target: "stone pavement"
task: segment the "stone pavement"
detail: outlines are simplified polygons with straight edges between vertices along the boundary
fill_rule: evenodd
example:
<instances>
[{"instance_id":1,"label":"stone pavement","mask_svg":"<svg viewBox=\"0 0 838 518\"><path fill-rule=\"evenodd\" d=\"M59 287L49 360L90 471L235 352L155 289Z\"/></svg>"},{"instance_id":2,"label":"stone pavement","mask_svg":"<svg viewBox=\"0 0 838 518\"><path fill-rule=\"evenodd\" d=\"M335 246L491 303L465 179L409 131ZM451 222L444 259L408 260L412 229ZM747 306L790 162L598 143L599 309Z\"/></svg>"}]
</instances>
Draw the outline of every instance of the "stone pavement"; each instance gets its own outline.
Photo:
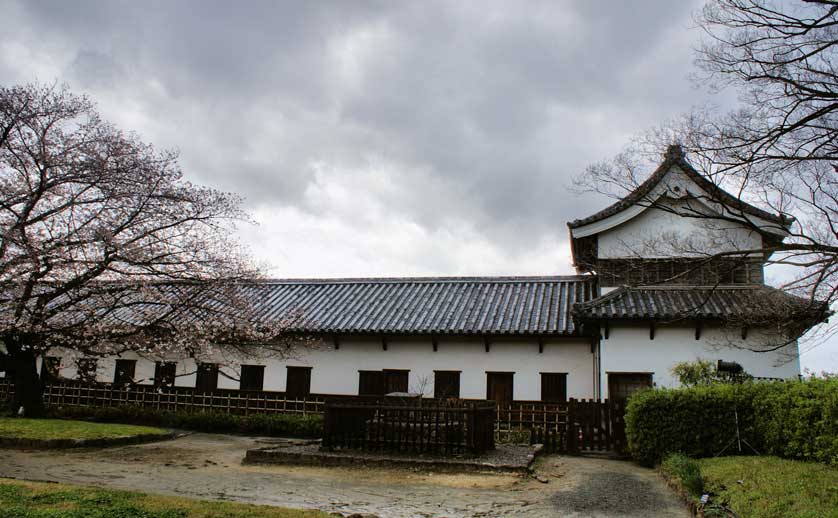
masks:
<instances>
[{"instance_id":1,"label":"stone pavement","mask_svg":"<svg viewBox=\"0 0 838 518\"><path fill-rule=\"evenodd\" d=\"M190 497L302 508L317 508L328 512L376 514L382 518L439 518L506 517L543 518L560 516L571 517L688 517L688 513L655 472L625 461L577 457L551 456L537 460L537 475L545 482L515 475L487 474L449 474L418 471L337 467L328 468L242 465L245 450L270 444L271 440L248 437L207 434L193 434L172 441L95 450L34 451L6 450L0 454L0 476L91 485Z\"/></svg>"}]
</instances>

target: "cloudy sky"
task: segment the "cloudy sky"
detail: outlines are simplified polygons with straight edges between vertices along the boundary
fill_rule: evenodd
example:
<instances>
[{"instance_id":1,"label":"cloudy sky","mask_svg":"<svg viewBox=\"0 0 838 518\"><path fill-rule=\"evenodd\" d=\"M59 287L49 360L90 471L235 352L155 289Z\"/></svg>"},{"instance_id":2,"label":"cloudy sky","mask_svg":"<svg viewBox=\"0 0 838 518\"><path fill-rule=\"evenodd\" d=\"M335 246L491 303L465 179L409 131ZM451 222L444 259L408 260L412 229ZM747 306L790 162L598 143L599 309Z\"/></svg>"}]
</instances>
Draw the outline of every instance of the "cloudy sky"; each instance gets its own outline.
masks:
<instances>
[{"instance_id":1,"label":"cloudy sky","mask_svg":"<svg viewBox=\"0 0 838 518\"><path fill-rule=\"evenodd\" d=\"M702 3L666 0L639 2L586 1L514 2L468 1L243 2L23 1L0 0L4 31L0 44L0 83L59 80L97 100L105 117L160 147L180 149L182 166L191 180L241 194L259 225L241 227L241 238L277 277L534 274L571 274L566 221L590 214L609 202L604 198L571 194L573 179L590 163L614 156L631 136L708 100L725 105L732 97L715 98L691 85L692 49L699 37L690 16ZM803 355L804 366L838 369L838 346L826 346Z\"/></svg>"}]
</instances>

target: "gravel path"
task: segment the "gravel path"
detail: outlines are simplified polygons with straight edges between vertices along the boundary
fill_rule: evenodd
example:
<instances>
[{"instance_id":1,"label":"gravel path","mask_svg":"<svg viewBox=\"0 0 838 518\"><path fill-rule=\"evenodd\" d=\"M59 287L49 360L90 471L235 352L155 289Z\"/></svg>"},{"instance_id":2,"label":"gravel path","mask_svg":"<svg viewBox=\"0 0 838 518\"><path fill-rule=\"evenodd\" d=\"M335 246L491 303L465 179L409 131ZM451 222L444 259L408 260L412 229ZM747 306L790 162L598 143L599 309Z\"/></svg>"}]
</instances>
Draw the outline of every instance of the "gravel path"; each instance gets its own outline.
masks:
<instances>
[{"instance_id":1,"label":"gravel path","mask_svg":"<svg viewBox=\"0 0 838 518\"><path fill-rule=\"evenodd\" d=\"M654 472L627 462L576 457L551 456L538 460L538 475L548 483L512 475L468 474L461 475L395 470L344 468L325 468L241 465L246 449L270 445L271 440L223 435L195 434L172 441L99 450L50 451L45 452L6 450L0 457L0 476L92 485L201 498L318 509L348 513L374 513L384 518L453 518L498 517L551 518L556 516L577 517L685 517L690 516Z\"/></svg>"}]
</instances>

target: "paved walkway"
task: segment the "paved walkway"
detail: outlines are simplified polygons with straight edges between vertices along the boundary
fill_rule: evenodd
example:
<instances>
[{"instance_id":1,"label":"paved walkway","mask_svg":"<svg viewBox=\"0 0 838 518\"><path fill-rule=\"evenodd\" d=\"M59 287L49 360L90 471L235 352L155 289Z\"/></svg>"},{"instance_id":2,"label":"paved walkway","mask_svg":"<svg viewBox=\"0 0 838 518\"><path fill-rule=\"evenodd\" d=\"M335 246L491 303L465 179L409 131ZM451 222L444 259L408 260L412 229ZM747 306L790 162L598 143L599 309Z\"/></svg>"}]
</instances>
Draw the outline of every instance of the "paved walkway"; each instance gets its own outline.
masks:
<instances>
[{"instance_id":1,"label":"paved walkway","mask_svg":"<svg viewBox=\"0 0 838 518\"><path fill-rule=\"evenodd\" d=\"M241 465L246 449L264 446L272 440L222 435L194 434L172 441L99 450L30 451L4 450L0 456L0 476L101 486L207 499L226 500L343 512L375 513L383 518L478 517L523 517L527 518L566 517L685 517L690 516L653 471L622 461L574 457L552 456L539 460L538 472L548 483L511 475L466 474L458 475L402 471L344 468L319 468Z\"/></svg>"}]
</instances>

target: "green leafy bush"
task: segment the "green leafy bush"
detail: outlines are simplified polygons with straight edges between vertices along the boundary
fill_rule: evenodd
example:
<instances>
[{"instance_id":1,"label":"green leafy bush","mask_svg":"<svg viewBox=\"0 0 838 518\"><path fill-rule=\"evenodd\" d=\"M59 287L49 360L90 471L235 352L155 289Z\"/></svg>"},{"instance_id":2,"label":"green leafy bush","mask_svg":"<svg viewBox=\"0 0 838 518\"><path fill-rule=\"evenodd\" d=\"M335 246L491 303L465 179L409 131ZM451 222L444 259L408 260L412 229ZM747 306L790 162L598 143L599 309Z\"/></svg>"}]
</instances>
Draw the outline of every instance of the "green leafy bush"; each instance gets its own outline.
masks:
<instances>
[{"instance_id":1,"label":"green leafy bush","mask_svg":"<svg viewBox=\"0 0 838 518\"><path fill-rule=\"evenodd\" d=\"M662 470L667 474L678 478L685 490L694 497L700 497L704 491L704 485L699 464L694 460L681 454L669 454L663 461L661 465Z\"/></svg>"},{"instance_id":2,"label":"green leafy bush","mask_svg":"<svg viewBox=\"0 0 838 518\"><path fill-rule=\"evenodd\" d=\"M695 361L679 362L672 367L671 372L678 380L681 385L686 387L703 386L719 383L730 383L753 378L745 372L736 375L732 375L723 372L719 372L715 363L708 360L697 360Z\"/></svg>"},{"instance_id":3,"label":"green leafy bush","mask_svg":"<svg viewBox=\"0 0 838 518\"><path fill-rule=\"evenodd\" d=\"M316 415L286 414L257 414L242 416L219 412L207 412L167 411L128 405L123 406L99 408L93 407L55 407L50 409L50 413L53 417L92 420L102 422L127 423L217 433L243 433L276 436L286 436L310 438L318 438L322 436L323 421L322 416Z\"/></svg>"},{"instance_id":4,"label":"green leafy bush","mask_svg":"<svg viewBox=\"0 0 838 518\"><path fill-rule=\"evenodd\" d=\"M741 436L758 451L783 457L838 464L838 377L824 379L816 378L803 381L745 383L738 385L719 384L681 389L661 389L638 392L631 397L627 406L625 422L629 451L638 461L653 464L669 453L682 453L691 457L713 456L729 445L735 434L735 416L738 412ZM735 443L727 449L729 453L737 452Z\"/></svg>"}]
</instances>

